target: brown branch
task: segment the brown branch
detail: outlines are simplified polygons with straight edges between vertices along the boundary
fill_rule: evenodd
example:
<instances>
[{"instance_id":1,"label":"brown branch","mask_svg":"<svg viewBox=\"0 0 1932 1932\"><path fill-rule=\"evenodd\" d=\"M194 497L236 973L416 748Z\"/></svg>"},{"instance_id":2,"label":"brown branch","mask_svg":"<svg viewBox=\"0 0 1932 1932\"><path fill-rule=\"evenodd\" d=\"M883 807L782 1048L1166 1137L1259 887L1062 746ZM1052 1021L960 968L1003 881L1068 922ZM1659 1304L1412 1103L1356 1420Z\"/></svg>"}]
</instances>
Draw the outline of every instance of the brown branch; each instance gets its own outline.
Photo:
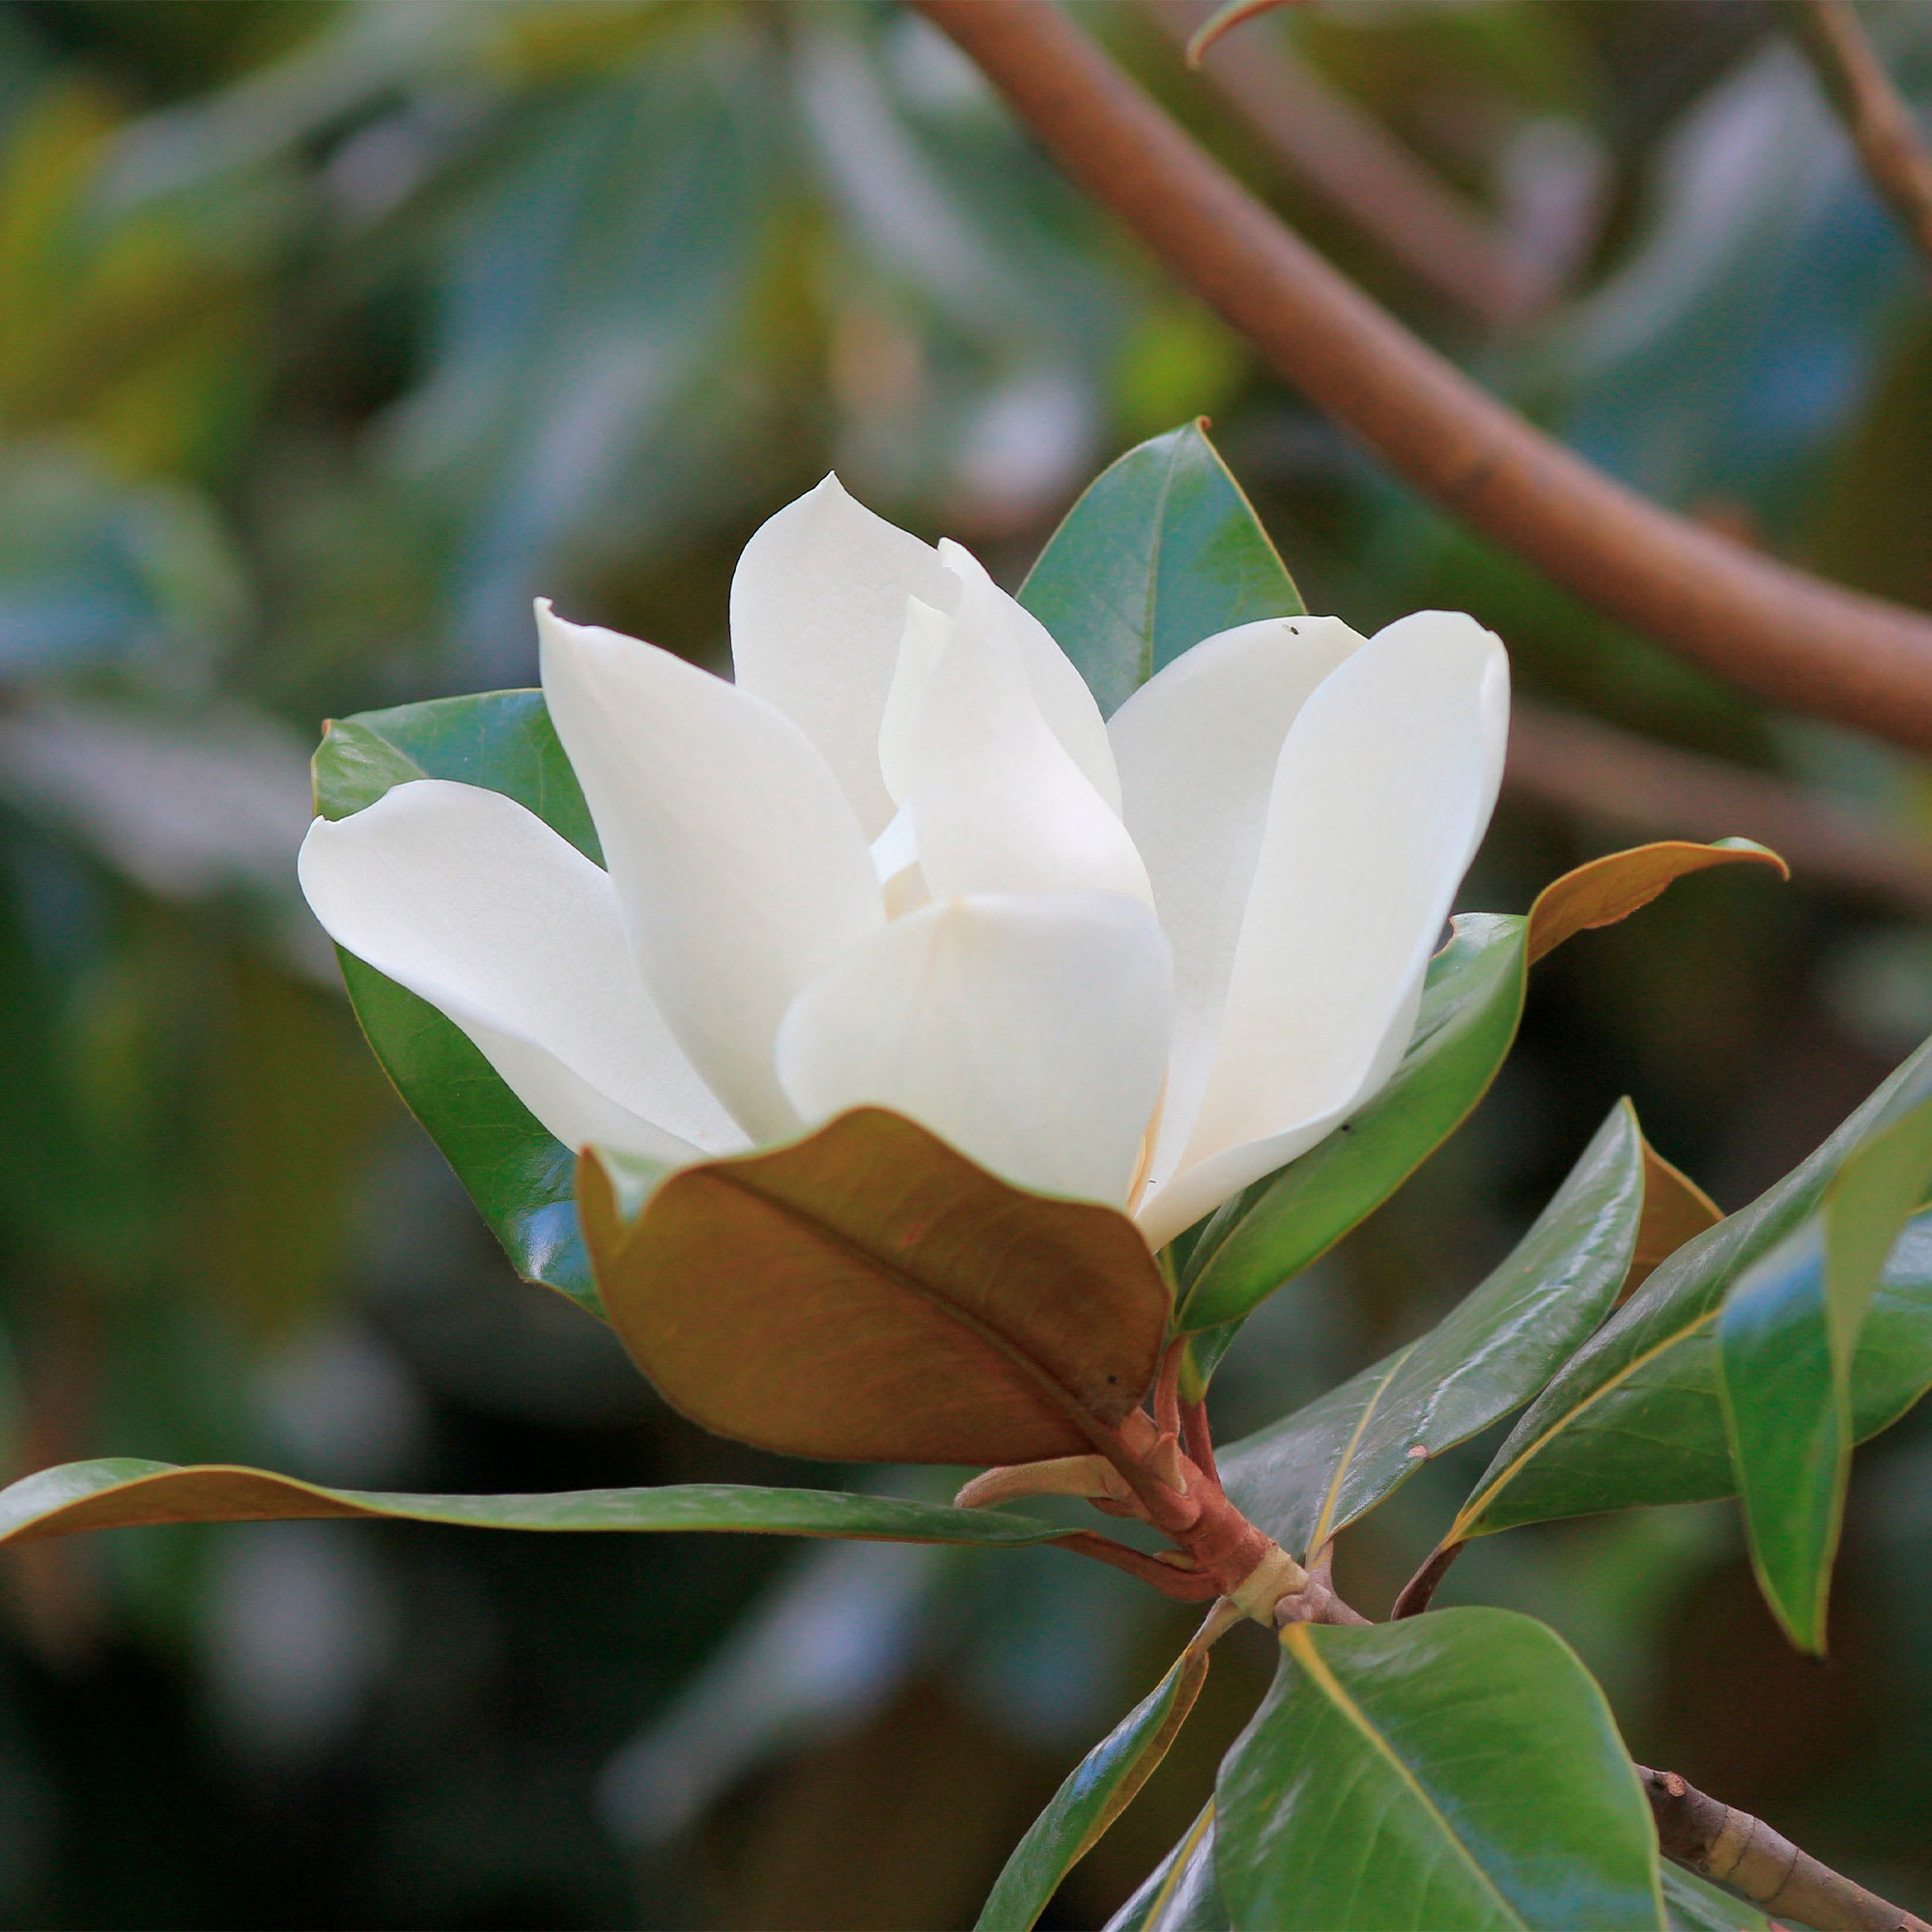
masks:
<instances>
[{"instance_id":1,"label":"brown branch","mask_svg":"<svg viewBox=\"0 0 1932 1932\"><path fill-rule=\"evenodd\" d=\"M1719 1803L1673 1774L1636 1767L1650 1803L1663 1855L1692 1871L1728 1886L1769 1912L1787 1915L1821 1932L1932 1932L1924 1921L1829 1868L1750 1815Z\"/></svg>"},{"instance_id":2,"label":"brown branch","mask_svg":"<svg viewBox=\"0 0 1932 1932\"><path fill-rule=\"evenodd\" d=\"M1539 271L1495 225L1282 41L1253 34L1236 43L1212 42L1199 63L1202 71L1237 109L1288 167L1336 207L1419 281L1491 330L1519 328L1548 305L1551 277ZM1182 43L1214 14L1208 0L1146 0L1155 18Z\"/></svg>"},{"instance_id":3,"label":"brown branch","mask_svg":"<svg viewBox=\"0 0 1932 1932\"><path fill-rule=\"evenodd\" d=\"M1932 617L1818 581L1649 503L1545 436L1406 330L1280 222L1140 92L1054 7L1039 0L910 0L978 63L1038 139L1094 197L1112 209L1188 285L1252 341L1278 373L1349 426L1419 489L1589 602L1763 698L1917 748L1932 748Z\"/></svg>"},{"instance_id":4,"label":"brown branch","mask_svg":"<svg viewBox=\"0 0 1932 1932\"><path fill-rule=\"evenodd\" d=\"M1921 916L1932 914L1932 851L1815 797L1798 784L1646 739L1578 716L1518 698L1513 707L1504 784L1518 796L1549 805L1622 833L1707 840L1727 836L1747 836L1781 853L1801 880Z\"/></svg>"},{"instance_id":5,"label":"brown branch","mask_svg":"<svg viewBox=\"0 0 1932 1932\"><path fill-rule=\"evenodd\" d=\"M1867 176L1932 268L1932 157L1921 139L1912 114L1863 33L1851 0L1798 0L1793 24L1798 41L1851 138Z\"/></svg>"}]
</instances>

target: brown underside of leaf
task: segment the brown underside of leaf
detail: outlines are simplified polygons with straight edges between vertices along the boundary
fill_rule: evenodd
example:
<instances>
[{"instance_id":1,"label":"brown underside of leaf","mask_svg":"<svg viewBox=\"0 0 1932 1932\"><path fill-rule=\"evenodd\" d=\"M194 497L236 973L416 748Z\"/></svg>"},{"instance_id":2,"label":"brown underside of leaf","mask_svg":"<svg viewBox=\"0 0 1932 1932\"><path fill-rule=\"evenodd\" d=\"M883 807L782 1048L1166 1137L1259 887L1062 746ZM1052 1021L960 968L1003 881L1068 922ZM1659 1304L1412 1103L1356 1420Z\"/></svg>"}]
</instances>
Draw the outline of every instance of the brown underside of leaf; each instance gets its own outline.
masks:
<instances>
[{"instance_id":1,"label":"brown underside of leaf","mask_svg":"<svg viewBox=\"0 0 1932 1932\"><path fill-rule=\"evenodd\" d=\"M57 1507L0 1537L0 1543L24 1543L98 1529L222 1521L254 1521L305 1519L355 1519L382 1514L315 1491L298 1482L241 1467L208 1465L144 1475Z\"/></svg>"},{"instance_id":2,"label":"brown underside of leaf","mask_svg":"<svg viewBox=\"0 0 1932 1932\"><path fill-rule=\"evenodd\" d=\"M579 1200L601 1297L630 1353L674 1407L712 1431L780 1452L829 1460L993 1463L1082 1453L1140 1404L1153 1378L1171 1307L1169 1292L1134 1225L1114 1208L1032 1195L994 1179L911 1122L882 1109L859 1109L789 1148L684 1169L660 1187L635 1226L622 1223L607 1175L592 1153L580 1166Z\"/></svg>"},{"instance_id":3,"label":"brown underside of leaf","mask_svg":"<svg viewBox=\"0 0 1932 1932\"><path fill-rule=\"evenodd\" d=\"M1723 1218L1721 1211L1697 1184L1655 1151L1646 1139L1642 1144L1644 1167L1643 1204L1630 1271L1616 1300L1618 1307L1634 1293L1656 1267L1681 1246Z\"/></svg>"},{"instance_id":4,"label":"brown underside of leaf","mask_svg":"<svg viewBox=\"0 0 1932 1932\"><path fill-rule=\"evenodd\" d=\"M1558 877L1539 895L1530 911L1526 956L1532 963L1579 931L1616 923L1655 898L1678 878L1709 867L1742 862L1768 865L1788 879L1790 869L1781 857L1764 846L1742 840L1715 845L1667 839L1605 855Z\"/></svg>"}]
</instances>

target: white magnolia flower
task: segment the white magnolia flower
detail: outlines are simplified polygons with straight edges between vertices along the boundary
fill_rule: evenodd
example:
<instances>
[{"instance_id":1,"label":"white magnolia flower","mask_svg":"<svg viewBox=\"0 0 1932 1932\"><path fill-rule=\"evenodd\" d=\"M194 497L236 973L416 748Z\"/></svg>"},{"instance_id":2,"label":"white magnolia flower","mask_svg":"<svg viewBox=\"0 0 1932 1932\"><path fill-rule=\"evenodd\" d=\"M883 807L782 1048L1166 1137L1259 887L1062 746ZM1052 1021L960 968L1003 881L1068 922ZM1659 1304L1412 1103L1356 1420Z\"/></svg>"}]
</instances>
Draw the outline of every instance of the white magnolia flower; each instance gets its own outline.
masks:
<instances>
[{"instance_id":1,"label":"white magnolia flower","mask_svg":"<svg viewBox=\"0 0 1932 1932\"><path fill-rule=\"evenodd\" d=\"M322 923L344 947L447 1013L556 1137L677 1164L783 1139L861 1103L895 1108L1019 1185L1124 1207L1157 1247L1237 1189L1315 1145L1387 1080L1409 1039L1427 960L1494 802L1507 724L1507 663L1498 639L1463 614L1423 611L1366 639L1329 616L1257 621L1208 639L1153 677L1108 723L1049 634L954 544L929 547L861 508L832 477L764 525L742 554L730 594L735 684L649 645L538 610L544 694L595 821L608 869L598 868L523 807L492 791L434 780L404 783L349 819L313 824L301 854L301 884Z\"/></svg>"}]
</instances>

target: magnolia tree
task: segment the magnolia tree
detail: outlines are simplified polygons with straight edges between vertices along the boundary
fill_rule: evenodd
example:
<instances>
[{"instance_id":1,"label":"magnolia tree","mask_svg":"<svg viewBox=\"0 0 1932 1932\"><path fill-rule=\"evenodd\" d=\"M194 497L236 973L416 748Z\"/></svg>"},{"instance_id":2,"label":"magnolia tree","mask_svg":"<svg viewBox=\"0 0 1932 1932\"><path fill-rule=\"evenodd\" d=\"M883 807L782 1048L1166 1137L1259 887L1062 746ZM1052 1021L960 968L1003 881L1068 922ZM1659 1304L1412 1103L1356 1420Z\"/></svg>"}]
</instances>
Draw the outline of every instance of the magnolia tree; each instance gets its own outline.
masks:
<instances>
[{"instance_id":1,"label":"magnolia tree","mask_svg":"<svg viewBox=\"0 0 1932 1932\"><path fill-rule=\"evenodd\" d=\"M1375 1210L1470 1112L1511 1046L1534 961L1706 867L1781 863L1747 841L1655 844L1596 861L1548 886L1527 915L1446 917L1496 795L1508 713L1504 648L1466 615L1424 611L1370 637L1313 615L1201 428L1187 425L1117 461L1070 512L1015 599L953 543L932 548L870 515L830 478L757 532L731 588L734 682L538 606L543 686L366 713L329 726L300 873L376 1053L522 1271L609 1323L669 1404L719 1434L805 1459L980 1466L950 1508L879 1492L706 1485L504 1496L407 1496L325 1489L262 1471L110 1460L43 1470L0 1496L0 1525L14 1541L121 1524L299 1517L389 1517L531 1531L722 1531L1053 1548L1106 1562L1207 1614L1173 1666L1069 1777L1000 1874L980 1924L1023 1929L1153 1769L1190 1712L1218 1635L1244 1617L1280 1634L1277 1682L1222 1765L1213 1801L1115 1922L1122 1928L1763 1927L1751 1900L1820 1927L1918 1925L1721 1803L1631 1762L1600 1690L1557 1634L1502 1608L1430 1609L1434 1586L1467 1541L1540 1520L1739 1492L1763 1592L1795 1644L1819 1650L1851 1446L1901 1416L1932 1380L1931 1055L1915 1057L1798 1170L1727 1219L1615 1108L1519 1247L1441 1324L1258 1435L1213 1442L1208 1383L1254 1309ZM1386 1623L1370 1624L1331 1585L1334 1544L1425 1461L1520 1410L1520 1419ZM1085 1499L1114 1531L1029 1513L1045 1496Z\"/></svg>"}]
</instances>

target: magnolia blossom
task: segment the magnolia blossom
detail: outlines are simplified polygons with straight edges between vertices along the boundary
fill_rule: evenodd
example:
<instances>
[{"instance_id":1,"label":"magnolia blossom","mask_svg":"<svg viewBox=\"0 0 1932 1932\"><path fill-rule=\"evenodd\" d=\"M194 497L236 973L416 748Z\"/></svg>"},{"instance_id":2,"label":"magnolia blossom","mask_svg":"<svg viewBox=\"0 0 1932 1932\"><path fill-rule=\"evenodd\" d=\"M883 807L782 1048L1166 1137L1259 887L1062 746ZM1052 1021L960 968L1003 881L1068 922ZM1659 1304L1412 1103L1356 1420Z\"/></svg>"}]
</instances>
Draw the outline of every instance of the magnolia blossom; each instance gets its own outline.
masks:
<instances>
[{"instance_id":1,"label":"magnolia blossom","mask_svg":"<svg viewBox=\"0 0 1932 1932\"><path fill-rule=\"evenodd\" d=\"M603 845L602 868L517 803L487 789L432 780L404 783L350 818L311 826L299 867L309 904L337 942L449 1016L556 1138L675 1165L785 1139L860 1104L896 1109L1013 1183L1124 1208L1157 1247L1239 1188L1316 1145L1388 1079L1410 1036L1429 955L1493 805L1506 732L1507 664L1498 639L1462 613L1418 612L1365 639L1334 617L1270 618L1210 636L1153 677L1108 721L1055 640L955 543L930 547L868 513L831 477L760 528L741 557L730 593L734 683L639 641L537 609L544 694Z\"/></svg>"}]
</instances>

